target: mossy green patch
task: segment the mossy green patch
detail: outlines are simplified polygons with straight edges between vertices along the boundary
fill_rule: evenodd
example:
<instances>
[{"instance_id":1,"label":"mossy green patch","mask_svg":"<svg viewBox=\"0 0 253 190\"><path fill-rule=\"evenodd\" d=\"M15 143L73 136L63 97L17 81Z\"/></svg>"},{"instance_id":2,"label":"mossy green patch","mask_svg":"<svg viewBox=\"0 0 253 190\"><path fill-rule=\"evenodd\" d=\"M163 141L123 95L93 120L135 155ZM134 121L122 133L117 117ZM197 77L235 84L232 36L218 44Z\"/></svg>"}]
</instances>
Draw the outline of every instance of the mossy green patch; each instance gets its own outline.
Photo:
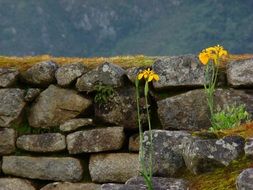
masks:
<instances>
[{"instance_id":1,"label":"mossy green patch","mask_svg":"<svg viewBox=\"0 0 253 190\"><path fill-rule=\"evenodd\" d=\"M19 136L33 134L38 134L51 133L55 133L60 132L59 127L43 128L34 128L29 125L28 121L18 124L15 124L11 126L11 127L17 131L18 135Z\"/></svg>"},{"instance_id":2,"label":"mossy green patch","mask_svg":"<svg viewBox=\"0 0 253 190\"><path fill-rule=\"evenodd\" d=\"M212 172L199 175L192 175L194 174L187 173L182 177L190 181L191 185L190 189L195 190L235 190L236 188L236 179L241 172L245 169L252 167L253 167L253 160L248 158L244 157L236 161L234 161L228 166L223 168L219 168Z\"/></svg>"},{"instance_id":3,"label":"mossy green patch","mask_svg":"<svg viewBox=\"0 0 253 190\"><path fill-rule=\"evenodd\" d=\"M0 56L0 67L9 67L16 68L22 71L27 69L31 67L33 65L39 62L46 61L52 61L60 65L78 62L85 64L88 68L94 68L101 64L105 62L109 62L115 64L116 64L124 68L126 68L136 66L151 66L154 62L155 58L149 57L143 55L131 56L127 56L105 57L84 58L74 57L55 57L48 55L42 55L38 56L29 56L21 57L9 56L11 57L4 56Z\"/></svg>"},{"instance_id":4,"label":"mossy green patch","mask_svg":"<svg viewBox=\"0 0 253 190\"><path fill-rule=\"evenodd\" d=\"M218 137L222 138L222 137L226 136L237 135L241 136L246 139L248 138L252 138L253 136L253 123L252 121L241 125L240 126L229 129L221 130L216 132Z\"/></svg>"},{"instance_id":5,"label":"mossy green patch","mask_svg":"<svg viewBox=\"0 0 253 190\"><path fill-rule=\"evenodd\" d=\"M208 139L209 138L222 138L227 136L231 136L235 135L243 137L244 139L251 138L253 137L253 121L250 122L242 124L239 126L232 128L220 130L214 131L205 131L207 130L197 131L192 133L193 136L197 136L199 137Z\"/></svg>"}]
</instances>

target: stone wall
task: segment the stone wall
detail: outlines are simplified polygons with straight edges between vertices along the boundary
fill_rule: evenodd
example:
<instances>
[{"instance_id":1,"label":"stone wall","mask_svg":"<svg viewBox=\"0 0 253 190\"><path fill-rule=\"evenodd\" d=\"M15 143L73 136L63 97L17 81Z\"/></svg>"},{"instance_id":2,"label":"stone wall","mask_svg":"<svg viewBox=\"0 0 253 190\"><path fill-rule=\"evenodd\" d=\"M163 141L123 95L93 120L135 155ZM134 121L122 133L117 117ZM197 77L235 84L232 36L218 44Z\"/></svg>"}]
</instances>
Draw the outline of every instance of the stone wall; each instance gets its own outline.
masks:
<instances>
[{"instance_id":1,"label":"stone wall","mask_svg":"<svg viewBox=\"0 0 253 190\"><path fill-rule=\"evenodd\" d=\"M41 62L24 71L19 71L14 68L0 68L0 187L12 189L40 189L44 190L59 189L82 189L91 190L100 189L102 183L124 183L129 179L139 174L138 152L139 144L134 81L138 72L146 67L122 68L111 63L105 63L94 69L88 69L84 64L76 63L61 66L51 62ZM159 82L153 82L150 93L151 117L154 130L154 146L155 150L154 175L165 177L179 176L180 170L185 167L190 171L197 174L217 166L225 166L242 154L244 147L244 140L239 137L206 140L193 138L191 132L210 128L209 114L203 87L205 81L204 76L204 67L193 54L184 56L164 57L157 58L152 68L160 77ZM215 95L215 104L222 107L228 104L239 103L245 104L248 112L253 114L253 60L236 61L229 63L224 71L219 74L219 87ZM164 184L175 184L180 189L186 188L188 182L181 179L174 181L170 179L170 181L157 181ZM217 154L212 152L208 155L200 147L212 147L224 153L224 155ZM143 99L141 99L141 115L143 126L147 125ZM119 185L105 184L102 189L119 189ZM130 190L136 183L137 179L132 179L126 183ZM247 152L252 155L252 145ZM208 157L208 164L202 165ZM148 142L143 149L149 147ZM97 95L97 101L93 101Z\"/></svg>"}]
</instances>

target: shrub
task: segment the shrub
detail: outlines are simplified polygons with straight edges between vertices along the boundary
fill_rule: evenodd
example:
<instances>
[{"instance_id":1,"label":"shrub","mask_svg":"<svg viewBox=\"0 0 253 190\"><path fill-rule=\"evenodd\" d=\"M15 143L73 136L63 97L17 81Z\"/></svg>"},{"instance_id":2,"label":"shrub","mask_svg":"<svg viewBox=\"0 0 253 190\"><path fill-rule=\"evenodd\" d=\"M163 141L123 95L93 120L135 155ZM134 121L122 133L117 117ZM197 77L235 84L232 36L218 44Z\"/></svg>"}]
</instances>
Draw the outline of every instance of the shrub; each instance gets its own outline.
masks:
<instances>
[{"instance_id":1,"label":"shrub","mask_svg":"<svg viewBox=\"0 0 253 190\"><path fill-rule=\"evenodd\" d=\"M220 130L225 129L233 128L238 126L243 122L249 121L249 114L246 110L246 109L245 105L227 105L223 110L219 111L213 115L212 122L212 127L209 129L212 131Z\"/></svg>"}]
</instances>

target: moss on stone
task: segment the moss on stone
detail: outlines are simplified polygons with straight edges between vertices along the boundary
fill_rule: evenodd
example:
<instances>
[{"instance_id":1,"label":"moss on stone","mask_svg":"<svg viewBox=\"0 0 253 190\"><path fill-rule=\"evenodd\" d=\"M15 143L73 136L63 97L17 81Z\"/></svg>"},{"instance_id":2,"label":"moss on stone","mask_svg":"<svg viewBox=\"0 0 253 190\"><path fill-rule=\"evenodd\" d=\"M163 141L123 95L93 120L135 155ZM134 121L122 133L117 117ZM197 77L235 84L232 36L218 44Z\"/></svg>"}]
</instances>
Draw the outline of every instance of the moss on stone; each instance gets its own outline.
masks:
<instances>
[{"instance_id":1,"label":"moss on stone","mask_svg":"<svg viewBox=\"0 0 253 190\"><path fill-rule=\"evenodd\" d=\"M200 175L196 175L190 174L189 173L185 174L184 178L189 180L191 184L191 188L189 189L200 190L231 190L236 189L236 184L235 186L237 176L245 169L248 168L253 167L253 163L252 159L246 158L244 157L236 161L234 161L228 166L223 168L219 168L214 171L209 173L205 173Z\"/></svg>"},{"instance_id":2,"label":"moss on stone","mask_svg":"<svg viewBox=\"0 0 253 190\"><path fill-rule=\"evenodd\" d=\"M253 121L246 123L234 128L227 129L215 132L219 138L225 137L226 136L237 135L241 136L246 139L251 137L252 139L253 135Z\"/></svg>"},{"instance_id":3,"label":"moss on stone","mask_svg":"<svg viewBox=\"0 0 253 190\"><path fill-rule=\"evenodd\" d=\"M40 55L38 56L26 56L22 57L10 56L0 56L0 67L12 67L17 68L20 70L25 70L29 68L36 63L43 61L48 61L50 60L60 65L62 64L66 64L76 62L80 62L84 64L89 68L93 68L105 62L110 62L126 68L137 66L151 66L154 62L157 57L153 57L141 55L131 56L126 56L104 57L83 58L77 57L54 57L50 55ZM242 55L230 55L224 62L224 63L236 60L242 60L246 59L253 58L253 54L244 54Z\"/></svg>"},{"instance_id":4,"label":"moss on stone","mask_svg":"<svg viewBox=\"0 0 253 190\"><path fill-rule=\"evenodd\" d=\"M36 63L43 61L50 61L50 60L60 65L62 64L66 64L75 62L79 62L85 64L87 67L92 68L96 67L101 64L105 62L109 62L115 64L116 64L124 68L126 68L136 66L151 66L154 62L154 58L141 55L133 56L125 56L107 57L109 58L103 57L86 58L70 57L55 57L48 55L41 55L39 56L32 56L18 57L12 56L8 57L4 56L0 56L0 67L11 67L16 68L20 70L25 70L29 68Z\"/></svg>"},{"instance_id":5,"label":"moss on stone","mask_svg":"<svg viewBox=\"0 0 253 190\"><path fill-rule=\"evenodd\" d=\"M187 172L184 177L190 181L191 181L191 189L198 190L231 190L236 189L236 185L235 184L237 176L245 169L252 167L253 167L253 160L249 158L244 157L236 161L233 161L229 166L222 168L216 169L215 171L196 176ZM234 128L233 128L215 132L213 134L217 136L217 138L222 138L226 136L235 135L239 135L245 138L253 137L253 122L250 122ZM194 135L198 136L202 136L200 134L204 133L203 131L198 133L194 133Z\"/></svg>"}]
</instances>

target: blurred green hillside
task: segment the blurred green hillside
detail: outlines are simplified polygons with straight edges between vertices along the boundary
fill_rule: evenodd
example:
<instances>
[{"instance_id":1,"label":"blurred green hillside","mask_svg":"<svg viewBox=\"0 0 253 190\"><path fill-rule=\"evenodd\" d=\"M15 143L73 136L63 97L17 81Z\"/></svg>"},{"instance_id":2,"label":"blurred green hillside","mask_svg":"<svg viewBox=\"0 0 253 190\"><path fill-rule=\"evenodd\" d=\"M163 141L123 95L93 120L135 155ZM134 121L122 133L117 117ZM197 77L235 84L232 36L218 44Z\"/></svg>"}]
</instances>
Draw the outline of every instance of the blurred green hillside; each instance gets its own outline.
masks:
<instances>
[{"instance_id":1,"label":"blurred green hillside","mask_svg":"<svg viewBox=\"0 0 253 190\"><path fill-rule=\"evenodd\" d=\"M134 54L157 55L174 55L199 52L204 47L218 43L225 46L232 53L253 53L253 0L247 0L148 0L42 0L38 1L30 0L0 0L0 55L15 55L20 56L27 55L50 54L56 56L84 56L88 57L97 56L108 56Z\"/></svg>"}]
</instances>

